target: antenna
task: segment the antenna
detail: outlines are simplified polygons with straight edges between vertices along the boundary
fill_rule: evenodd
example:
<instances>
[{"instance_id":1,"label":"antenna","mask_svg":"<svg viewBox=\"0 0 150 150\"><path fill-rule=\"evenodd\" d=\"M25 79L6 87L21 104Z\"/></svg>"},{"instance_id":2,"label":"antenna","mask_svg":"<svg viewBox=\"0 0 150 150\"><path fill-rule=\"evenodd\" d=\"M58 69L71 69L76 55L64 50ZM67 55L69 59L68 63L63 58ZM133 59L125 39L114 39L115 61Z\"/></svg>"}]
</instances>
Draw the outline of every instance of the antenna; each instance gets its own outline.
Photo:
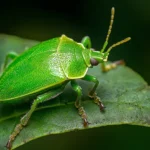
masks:
<instances>
[{"instance_id":1,"label":"antenna","mask_svg":"<svg viewBox=\"0 0 150 150\"><path fill-rule=\"evenodd\" d=\"M115 10L114 6L113 8L112 6L111 12L111 16L110 23L107 34L106 39L104 43L103 48L102 47L101 52L105 52L104 51L108 43L109 38L111 33L114 20Z\"/></svg>"},{"instance_id":2,"label":"antenna","mask_svg":"<svg viewBox=\"0 0 150 150\"><path fill-rule=\"evenodd\" d=\"M129 37L127 38L125 38L125 39L118 42L114 44L108 48L107 53L109 53L111 49L117 46L129 41L130 40L132 39Z\"/></svg>"}]
</instances>

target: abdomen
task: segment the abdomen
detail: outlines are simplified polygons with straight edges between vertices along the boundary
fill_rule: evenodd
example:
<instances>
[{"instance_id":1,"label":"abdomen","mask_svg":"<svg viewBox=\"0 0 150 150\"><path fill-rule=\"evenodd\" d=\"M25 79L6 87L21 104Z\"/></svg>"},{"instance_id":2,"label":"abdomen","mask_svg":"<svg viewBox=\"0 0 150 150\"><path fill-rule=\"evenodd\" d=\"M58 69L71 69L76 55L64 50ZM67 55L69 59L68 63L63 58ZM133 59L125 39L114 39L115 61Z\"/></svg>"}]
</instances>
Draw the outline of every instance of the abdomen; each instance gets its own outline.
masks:
<instances>
[{"instance_id":1,"label":"abdomen","mask_svg":"<svg viewBox=\"0 0 150 150\"><path fill-rule=\"evenodd\" d=\"M57 38L44 42L39 45L35 46L22 54L22 55L15 59L6 69L0 79L0 101L5 101L9 100L16 99L19 97L23 97L27 95L29 95L33 93L37 93L45 89L50 89L50 88L58 86L64 83L67 79L60 65L57 50L58 45L60 41L60 38Z\"/></svg>"}]
</instances>

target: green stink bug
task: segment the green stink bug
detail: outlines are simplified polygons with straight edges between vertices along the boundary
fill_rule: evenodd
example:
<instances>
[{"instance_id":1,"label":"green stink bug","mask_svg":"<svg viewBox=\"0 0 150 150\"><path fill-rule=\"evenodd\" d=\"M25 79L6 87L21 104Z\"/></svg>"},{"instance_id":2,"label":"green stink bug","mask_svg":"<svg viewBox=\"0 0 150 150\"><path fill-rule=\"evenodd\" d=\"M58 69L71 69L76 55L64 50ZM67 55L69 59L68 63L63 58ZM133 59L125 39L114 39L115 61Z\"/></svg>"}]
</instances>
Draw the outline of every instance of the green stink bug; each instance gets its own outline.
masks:
<instances>
[{"instance_id":1,"label":"green stink bug","mask_svg":"<svg viewBox=\"0 0 150 150\"><path fill-rule=\"evenodd\" d=\"M95 77L86 74L89 67L92 67L101 63L103 71L107 71L121 63L121 61L112 63L113 64L107 65L105 63L108 58L109 53L112 48L130 40L130 38L125 39L112 45L107 51L105 51L111 31L114 19L114 14L115 10L112 7L111 14L111 19L106 40L103 47L100 51L94 51L91 47L91 42L89 37L84 37L80 44L76 42L64 35L60 37L45 41L37 45L30 48L19 56L15 53L11 53L7 55L5 61L3 70L4 70L0 78L0 102L4 102L7 103L16 101L22 102L27 99L31 99L34 97L36 97L32 104L31 108L21 119L19 124L15 128L9 138L7 145L6 145L8 149L11 149L12 142L14 141L16 137L27 124L32 114L36 108L39 103L52 99L56 97L62 93L67 83L70 82L73 89L77 94L77 98L74 105L78 108L80 114L83 121L84 126L88 125L87 117L84 109L81 104L81 99L82 91L81 87L77 84L76 79L80 79L88 81L95 83L94 87L93 87L89 93L89 95L99 106L102 111L105 108L101 102L99 97L97 97L95 92L99 82ZM8 58L14 59L12 63L8 65Z\"/></svg>"}]
</instances>

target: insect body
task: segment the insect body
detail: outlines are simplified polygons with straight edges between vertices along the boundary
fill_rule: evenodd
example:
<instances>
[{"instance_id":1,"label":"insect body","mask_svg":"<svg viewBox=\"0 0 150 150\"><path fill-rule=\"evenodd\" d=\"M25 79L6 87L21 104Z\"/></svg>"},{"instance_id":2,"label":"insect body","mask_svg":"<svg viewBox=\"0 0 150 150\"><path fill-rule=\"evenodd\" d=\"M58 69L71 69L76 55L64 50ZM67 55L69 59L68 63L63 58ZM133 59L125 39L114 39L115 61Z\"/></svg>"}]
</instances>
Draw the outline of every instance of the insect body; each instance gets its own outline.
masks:
<instances>
[{"instance_id":1,"label":"insect body","mask_svg":"<svg viewBox=\"0 0 150 150\"><path fill-rule=\"evenodd\" d=\"M111 18L111 22L109 28L107 37L103 47L100 51L94 51L91 47L91 42L89 37L84 37L81 43L76 42L64 35L58 38L55 38L41 43L29 49L19 56L13 53L7 55L4 65L4 71L0 78L0 103L5 102L7 103L17 101L22 102L28 98L36 97L32 104L31 108L21 119L19 124L15 128L13 132L10 136L7 144L7 148L11 150L11 145L15 138L27 123L39 103L49 100L57 96L62 93L67 83L70 82L74 91L76 91L77 95L77 99L75 105L78 109L81 116L83 120L84 126L88 125L87 117L84 109L81 104L81 99L82 91L81 87L77 84L76 79L81 79L95 83L94 87L90 90L89 96L95 100L100 107L101 111L105 108L101 102L99 97L97 97L95 92L99 82L95 77L86 74L88 70L88 68L102 63L102 67L104 71L108 71L110 69L115 67L117 63L112 64L107 66L105 63L107 61L110 50L114 47L127 41L131 38L127 38L113 45L106 51L104 51L107 45L113 22L114 14L114 8L112 8ZM10 65L7 65L8 58L14 59Z\"/></svg>"},{"instance_id":2,"label":"insect body","mask_svg":"<svg viewBox=\"0 0 150 150\"><path fill-rule=\"evenodd\" d=\"M43 93L43 91L47 91L55 87L60 87L64 83L72 79L83 78L87 71L89 65L90 67L90 54L88 50L84 48L82 44L78 44L71 39L63 35L59 38L55 38L51 40L46 41L40 44L33 47L14 60L6 69L3 74L0 81L0 101L9 101L23 99L27 96L34 94L38 95L39 93Z\"/></svg>"}]
</instances>

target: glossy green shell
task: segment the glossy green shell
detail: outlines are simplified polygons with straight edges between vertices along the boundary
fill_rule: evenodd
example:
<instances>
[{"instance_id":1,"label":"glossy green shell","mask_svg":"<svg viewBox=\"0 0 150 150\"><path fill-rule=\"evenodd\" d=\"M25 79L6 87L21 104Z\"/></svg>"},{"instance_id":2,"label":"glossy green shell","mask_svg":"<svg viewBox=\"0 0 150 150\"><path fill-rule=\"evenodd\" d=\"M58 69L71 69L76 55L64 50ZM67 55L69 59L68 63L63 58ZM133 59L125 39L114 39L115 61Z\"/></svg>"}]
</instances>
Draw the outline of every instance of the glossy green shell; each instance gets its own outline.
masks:
<instances>
[{"instance_id":1,"label":"glossy green shell","mask_svg":"<svg viewBox=\"0 0 150 150\"><path fill-rule=\"evenodd\" d=\"M41 43L33 47L26 51L18 57L6 68L4 72L0 78L0 101L7 101L19 99L38 93L47 90L52 89L61 85L72 79L76 79L84 77L90 64L90 55L89 50L84 48L82 44L77 43L64 35L59 38L55 38Z\"/></svg>"}]
</instances>

